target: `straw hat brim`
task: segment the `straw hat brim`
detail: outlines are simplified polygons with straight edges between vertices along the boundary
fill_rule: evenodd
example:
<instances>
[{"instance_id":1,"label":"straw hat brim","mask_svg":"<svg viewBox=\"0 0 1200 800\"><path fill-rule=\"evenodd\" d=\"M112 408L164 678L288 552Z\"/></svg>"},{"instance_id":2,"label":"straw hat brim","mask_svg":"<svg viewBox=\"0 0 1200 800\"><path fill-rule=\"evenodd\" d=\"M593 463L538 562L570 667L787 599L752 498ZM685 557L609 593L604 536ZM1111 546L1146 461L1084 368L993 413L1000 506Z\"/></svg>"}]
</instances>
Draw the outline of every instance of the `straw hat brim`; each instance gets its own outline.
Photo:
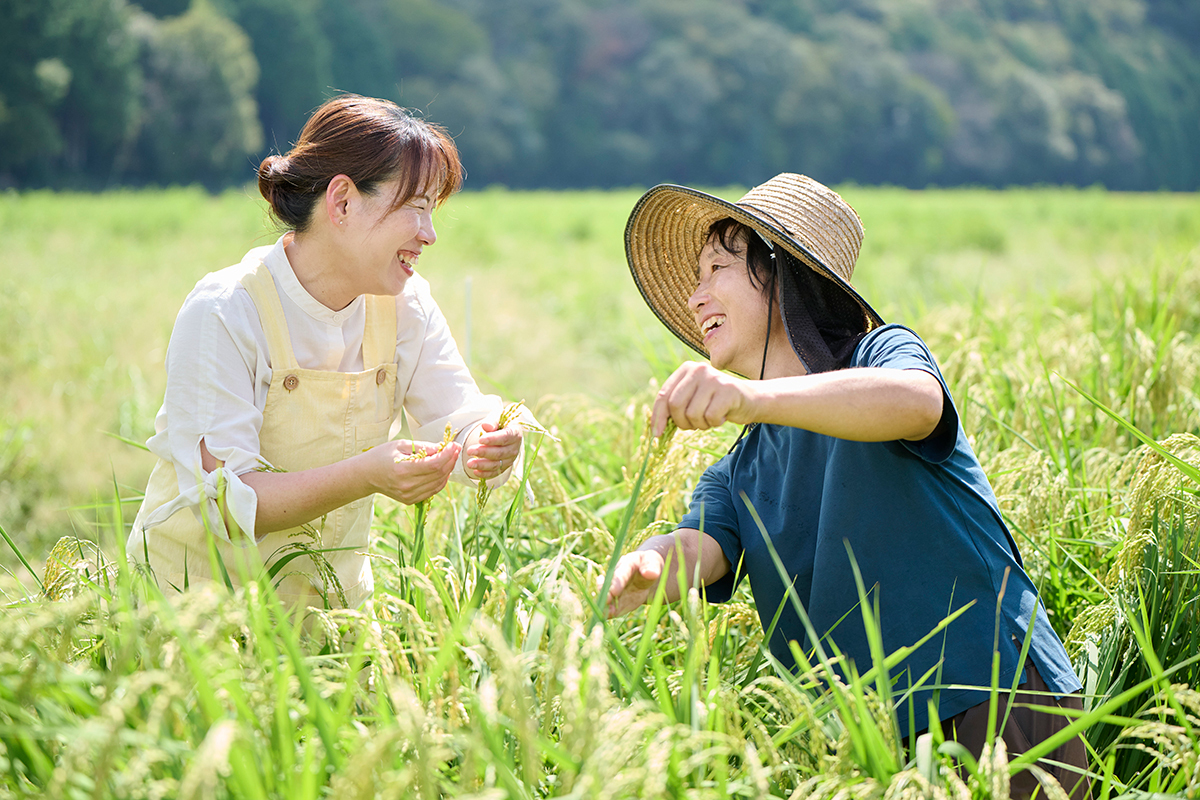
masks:
<instances>
[{"instance_id":1,"label":"straw hat brim","mask_svg":"<svg viewBox=\"0 0 1200 800\"><path fill-rule=\"evenodd\" d=\"M883 320L846 280L824 264L803 244L752 208L739 205L691 188L670 184L661 184L650 189L638 200L628 220L625 233L626 256L635 282L648 306L677 337L705 358L710 357L687 302L697 285L698 258L712 223L728 217L748 226L775 244L784 248L809 268L837 284L861 307L872 328L883 324Z\"/></svg>"}]
</instances>

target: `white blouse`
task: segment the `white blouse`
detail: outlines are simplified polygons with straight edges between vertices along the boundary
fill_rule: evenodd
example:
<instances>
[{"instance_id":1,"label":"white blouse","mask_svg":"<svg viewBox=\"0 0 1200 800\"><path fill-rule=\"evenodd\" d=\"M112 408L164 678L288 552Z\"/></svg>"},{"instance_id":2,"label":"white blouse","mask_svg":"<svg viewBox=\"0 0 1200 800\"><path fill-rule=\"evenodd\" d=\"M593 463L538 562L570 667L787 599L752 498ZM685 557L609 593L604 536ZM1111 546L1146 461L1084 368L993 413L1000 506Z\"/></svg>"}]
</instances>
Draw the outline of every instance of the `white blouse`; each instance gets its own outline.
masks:
<instances>
[{"instance_id":1,"label":"white blouse","mask_svg":"<svg viewBox=\"0 0 1200 800\"><path fill-rule=\"evenodd\" d=\"M198 514L203 502L209 519L214 519L217 486L222 482L229 512L243 531L253 531L258 495L237 476L260 468L259 434L272 373L267 342L254 302L237 280L245 270L236 266L205 275L188 295L176 319L166 357L167 381L164 402L155 419L156 433L147 443L151 452L175 465L181 495L178 507L190 506ZM397 299L397 336L395 359L397 365L396 408L404 408L414 440L439 443L449 422L461 443L482 420L496 418L503 404L498 396L482 394L462 359L447 324L430 293L428 282L414 273ZM286 234L273 245L249 250L242 263L263 261L275 280L298 366L314 370L350 372L363 371L362 352L366 302L361 295L342 311L332 311L310 295L295 276L284 250ZM206 476L201 470L200 439L223 467ZM452 477L459 482L473 484L458 460Z\"/></svg>"}]
</instances>

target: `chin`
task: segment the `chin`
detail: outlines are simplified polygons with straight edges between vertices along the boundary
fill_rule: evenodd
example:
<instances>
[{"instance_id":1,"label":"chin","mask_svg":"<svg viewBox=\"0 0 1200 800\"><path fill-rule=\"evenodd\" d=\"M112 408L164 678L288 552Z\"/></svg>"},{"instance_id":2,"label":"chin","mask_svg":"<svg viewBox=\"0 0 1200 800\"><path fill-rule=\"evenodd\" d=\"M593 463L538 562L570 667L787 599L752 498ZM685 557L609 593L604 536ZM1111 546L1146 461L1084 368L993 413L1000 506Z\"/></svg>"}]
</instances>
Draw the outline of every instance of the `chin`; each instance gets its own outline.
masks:
<instances>
[{"instance_id":1,"label":"chin","mask_svg":"<svg viewBox=\"0 0 1200 800\"><path fill-rule=\"evenodd\" d=\"M710 354L709 361L710 366L718 370L725 370L738 371L729 363L729 359L723 357L717 354Z\"/></svg>"},{"instance_id":2,"label":"chin","mask_svg":"<svg viewBox=\"0 0 1200 800\"><path fill-rule=\"evenodd\" d=\"M760 371L760 365L749 365L741 363L736 363L731 359L718 356L714 356L710 354L709 362L712 367L719 370L730 372L740 377L747 378L757 378Z\"/></svg>"},{"instance_id":3,"label":"chin","mask_svg":"<svg viewBox=\"0 0 1200 800\"><path fill-rule=\"evenodd\" d=\"M393 296L397 296L403 292L408 280L408 276L403 273L397 277L391 280L383 287L384 289L381 294Z\"/></svg>"}]
</instances>

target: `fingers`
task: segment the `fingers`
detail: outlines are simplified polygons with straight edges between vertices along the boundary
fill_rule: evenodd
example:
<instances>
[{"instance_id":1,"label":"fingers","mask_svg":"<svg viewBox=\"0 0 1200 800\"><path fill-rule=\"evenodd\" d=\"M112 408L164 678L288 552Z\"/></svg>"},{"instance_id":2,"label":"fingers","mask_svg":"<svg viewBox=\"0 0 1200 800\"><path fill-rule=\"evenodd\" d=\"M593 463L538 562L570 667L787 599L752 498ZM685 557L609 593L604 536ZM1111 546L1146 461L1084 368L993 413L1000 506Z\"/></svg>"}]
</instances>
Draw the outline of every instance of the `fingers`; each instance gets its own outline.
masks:
<instances>
[{"instance_id":1,"label":"fingers","mask_svg":"<svg viewBox=\"0 0 1200 800\"><path fill-rule=\"evenodd\" d=\"M480 459L468 459L465 465L473 478L480 480L489 481L503 474L511 467L515 460L499 461Z\"/></svg>"},{"instance_id":2,"label":"fingers","mask_svg":"<svg viewBox=\"0 0 1200 800\"><path fill-rule=\"evenodd\" d=\"M400 450L407 450L411 453L424 453L425 457L414 459L401 458L393 460L384 493L406 504L423 502L442 490L445 486L461 452L461 446L452 441L439 451L437 446L420 443L405 448L405 443L398 443Z\"/></svg>"},{"instance_id":3,"label":"fingers","mask_svg":"<svg viewBox=\"0 0 1200 800\"><path fill-rule=\"evenodd\" d=\"M478 446L498 448L510 448L515 445L519 445L523 438L522 429L518 426L511 426L497 431L494 425L484 421L481 426L485 432L478 437Z\"/></svg>"},{"instance_id":4,"label":"fingers","mask_svg":"<svg viewBox=\"0 0 1200 800\"><path fill-rule=\"evenodd\" d=\"M699 362L688 362L674 372L656 396L652 417L652 431L655 436L661 435L669 418L681 429L706 429L720 426L726 422L732 409L740 406L744 399L744 382Z\"/></svg>"},{"instance_id":5,"label":"fingers","mask_svg":"<svg viewBox=\"0 0 1200 800\"><path fill-rule=\"evenodd\" d=\"M669 402L675 388L684 379L684 365L677 369L667 380L656 396L651 418L652 432L655 437L662 435L668 420L671 416Z\"/></svg>"},{"instance_id":6,"label":"fingers","mask_svg":"<svg viewBox=\"0 0 1200 800\"><path fill-rule=\"evenodd\" d=\"M409 504L424 501L443 489L463 449L457 442L450 442L444 446L427 442L397 441L392 443L396 456L394 469L382 491L396 499ZM490 480L502 475L511 468L520 454L523 440L523 431L517 424L499 430L494 422L481 422L473 442L468 448L463 462L469 476L474 479Z\"/></svg>"},{"instance_id":7,"label":"fingers","mask_svg":"<svg viewBox=\"0 0 1200 800\"><path fill-rule=\"evenodd\" d=\"M474 477L486 480L499 476L511 468L520 454L523 437L522 431L517 425L496 431L494 424L486 422L480 426L486 431L478 437L478 441L467 448L467 459L464 465L470 470Z\"/></svg>"},{"instance_id":8,"label":"fingers","mask_svg":"<svg viewBox=\"0 0 1200 800\"><path fill-rule=\"evenodd\" d=\"M520 452L521 443L519 439L514 442L500 446L490 445L479 443L467 447L467 455L469 459L480 459L488 461L499 462L503 461L510 465Z\"/></svg>"},{"instance_id":9,"label":"fingers","mask_svg":"<svg viewBox=\"0 0 1200 800\"><path fill-rule=\"evenodd\" d=\"M651 550L643 550L629 553L622 557L615 568L606 599L606 611L608 617L620 616L629 612L643 604L656 586L662 574L663 558L659 553Z\"/></svg>"},{"instance_id":10,"label":"fingers","mask_svg":"<svg viewBox=\"0 0 1200 800\"><path fill-rule=\"evenodd\" d=\"M440 446L432 443L422 441L400 440L396 440L395 443L400 455L405 456L415 455L424 456L428 456L436 454L441 450Z\"/></svg>"},{"instance_id":11,"label":"fingers","mask_svg":"<svg viewBox=\"0 0 1200 800\"><path fill-rule=\"evenodd\" d=\"M409 473L406 477L406 488L404 502L411 503L423 502L439 492L446 486L458 456L459 448L446 446L440 453L433 454L421 460L408 463Z\"/></svg>"}]
</instances>

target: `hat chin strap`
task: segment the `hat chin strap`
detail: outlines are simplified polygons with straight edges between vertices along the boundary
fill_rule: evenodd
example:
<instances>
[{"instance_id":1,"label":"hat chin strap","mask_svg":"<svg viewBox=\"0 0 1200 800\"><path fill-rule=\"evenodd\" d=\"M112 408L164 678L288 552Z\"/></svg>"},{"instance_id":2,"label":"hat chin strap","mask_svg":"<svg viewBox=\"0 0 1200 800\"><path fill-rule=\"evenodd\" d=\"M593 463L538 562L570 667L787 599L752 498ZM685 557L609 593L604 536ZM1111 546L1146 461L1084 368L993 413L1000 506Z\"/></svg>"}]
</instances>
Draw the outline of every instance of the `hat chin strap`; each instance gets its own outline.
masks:
<instances>
[{"instance_id":1,"label":"hat chin strap","mask_svg":"<svg viewBox=\"0 0 1200 800\"><path fill-rule=\"evenodd\" d=\"M772 320L774 298L775 294L776 273L773 269L772 274L771 286L769 292L769 299L767 319L767 327L761 366L759 380L763 380L765 375L765 370L773 319Z\"/></svg>"}]
</instances>

